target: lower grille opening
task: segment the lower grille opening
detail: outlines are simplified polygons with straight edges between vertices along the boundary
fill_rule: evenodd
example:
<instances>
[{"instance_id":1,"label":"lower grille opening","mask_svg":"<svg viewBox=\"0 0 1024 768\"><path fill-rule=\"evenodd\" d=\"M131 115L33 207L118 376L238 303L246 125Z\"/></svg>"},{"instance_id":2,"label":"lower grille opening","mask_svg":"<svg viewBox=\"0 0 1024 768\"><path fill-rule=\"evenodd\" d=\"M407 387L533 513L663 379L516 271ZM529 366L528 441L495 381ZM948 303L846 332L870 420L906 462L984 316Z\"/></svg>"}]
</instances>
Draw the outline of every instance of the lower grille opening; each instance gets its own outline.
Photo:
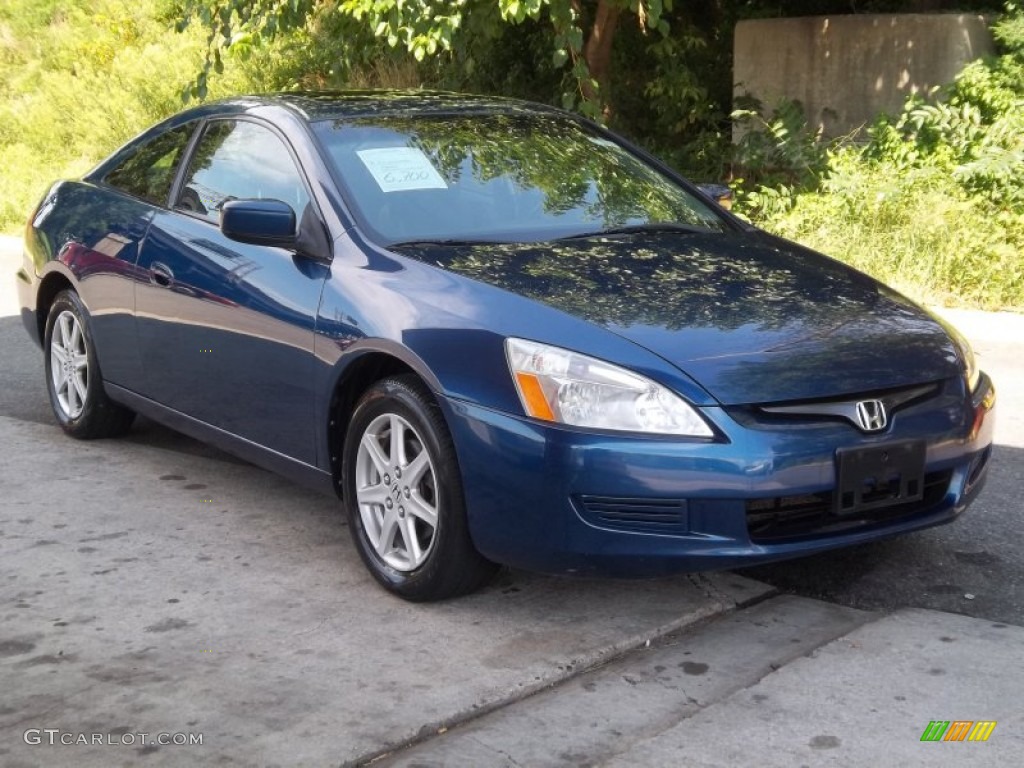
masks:
<instances>
[{"instance_id":1,"label":"lower grille opening","mask_svg":"<svg viewBox=\"0 0 1024 768\"><path fill-rule=\"evenodd\" d=\"M991 456L992 449L990 445L982 454L974 459L971 466L965 488L965 492L969 492L983 475Z\"/></svg>"},{"instance_id":2,"label":"lower grille opening","mask_svg":"<svg viewBox=\"0 0 1024 768\"><path fill-rule=\"evenodd\" d=\"M685 530L687 526L687 501L680 499L633 498L580 495L577 505L585 518L598 525L628 530L653 531L678 531Z\"/></svg>"},{"instance_id":3,"label":"lower grille opening","mask_svg":"<svg viewBox=\"0 0 1024 768\"><path fill-rule=\"evenodd\" d=\"M952 476L952 469L925 474L923 498L914 502L900 503L859 512L853 515L837 515L834 511L834 494L830 492L750 500L746 504L746 517L748 532L753 542L757 543L817 535L826 535L874 524L893 521L924 513L939 503L947 493Z\"/></svg>"}]
</instances>

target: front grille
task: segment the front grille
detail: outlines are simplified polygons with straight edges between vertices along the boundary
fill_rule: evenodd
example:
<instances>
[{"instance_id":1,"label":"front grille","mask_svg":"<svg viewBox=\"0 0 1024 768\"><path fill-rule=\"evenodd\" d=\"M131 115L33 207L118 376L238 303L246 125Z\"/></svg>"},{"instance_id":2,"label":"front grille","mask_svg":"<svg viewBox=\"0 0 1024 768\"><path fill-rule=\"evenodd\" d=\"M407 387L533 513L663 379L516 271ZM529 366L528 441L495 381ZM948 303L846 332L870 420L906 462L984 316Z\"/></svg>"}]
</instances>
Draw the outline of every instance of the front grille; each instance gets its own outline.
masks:
<instances>
[{"instance_id":1,"label":"front grille","mask_svg":"<svg viewBox=\"0 0 1024 768\"><path fill-rule=\"evenodd\" d=\"M830 492L750 500L746 504L746 517L748 532L753 542L758 543L818 535L829 535L874 524L892 522L926 512L939 503L947 493L952 476L952 469L925 474L923 498L916 501L867 510L850 515L841 516L834 513L834 494Z\"/></svg>"},{"instance_id":2,"label":"front grille","mask_svg":"<svg viewBox=\"0 0 1024 768\"><path fill-rule=\"evenodd\" d=\"M577 497L577 505L583 517L594 524L625 530L675 532L686 530L687 518L687 504L683 499L631 498L581 495Z\"/></svg>"},{"instance_id":3,"label":"front grille","mask_svg":"<svg viewBox=\"0 0 1024 768\"><path fill-rule=\"evenodd\" d=\"M785 401L748 405L734 405L726 407L727 413L739 423L749 428L764 429L815 427L822 423L839 422L861 428L856 417L858 403L867 400L878 400L884 404L884 411L890 417L902 410L929 400L937 396L943 387L941 381L927 384L900 388L859 393L838 398L815 399L803 401Z\"/></svg>"}]
</instances>

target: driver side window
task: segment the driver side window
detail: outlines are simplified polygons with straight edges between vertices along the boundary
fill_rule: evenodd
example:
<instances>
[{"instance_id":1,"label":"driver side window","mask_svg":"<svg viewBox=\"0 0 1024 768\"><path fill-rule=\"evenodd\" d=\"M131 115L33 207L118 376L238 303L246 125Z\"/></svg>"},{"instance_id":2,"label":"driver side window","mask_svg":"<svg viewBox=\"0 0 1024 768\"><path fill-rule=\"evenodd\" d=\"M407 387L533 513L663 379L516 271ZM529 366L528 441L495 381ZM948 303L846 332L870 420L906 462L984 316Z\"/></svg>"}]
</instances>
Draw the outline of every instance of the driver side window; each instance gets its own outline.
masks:
<instances>
[{"instance_id":1,"label":"driver side window","mask_svg":"<svg viewBox=\"0 0 1024 768\"><path fill-rule=\"evenodd\" d=\"M220 207L229 200L257 198L280 200L289 204L299 218L310 200L298 170L284 142L266 127L248 121L216 120L207 125L193 155L174 208L218 223Z\"/></svg>"}]
</instances>

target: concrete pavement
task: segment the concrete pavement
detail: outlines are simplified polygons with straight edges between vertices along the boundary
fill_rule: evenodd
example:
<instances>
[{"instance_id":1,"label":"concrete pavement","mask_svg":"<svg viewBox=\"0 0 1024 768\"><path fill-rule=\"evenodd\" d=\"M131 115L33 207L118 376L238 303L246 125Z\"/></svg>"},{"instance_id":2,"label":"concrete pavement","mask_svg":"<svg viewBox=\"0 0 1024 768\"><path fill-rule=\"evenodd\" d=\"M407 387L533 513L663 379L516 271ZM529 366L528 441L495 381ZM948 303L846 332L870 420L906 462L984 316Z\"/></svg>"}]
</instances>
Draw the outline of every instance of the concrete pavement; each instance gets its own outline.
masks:
<instances>
[{"instance_id":1,"label":"concrete pavement","mask_svg":"<svg viewBox=\"0 0 1024 768\"><path fill-rule=\"evenodd\" d=\"M246 464L174 451L136 441L75 442L54 428L0 416L3 489L0 516L0 765L110 766L135 764L145 756L146 765L332 765L374 755L566 679L653 638L756 598L768 588L732 575L637 582L564 580L512 573L477 595L437 605L411 605L387 595L369 578L351 545L337 503ZM150 745L68 747L25 744L27 729L55 729L74 734L202 733L203 746L150 749Z\"/></svg>"},{"instance_id":2,"label":"concrete pavement","mask_svg":"<svg viewBox=\"0 0 1024 768\"><path fill-rule=\"evenodd\" d=\"M792 596L782 596L696 627L647 649L632 651L611 664L389 757L379 764L388 768L437 768L441 766L605 766L613 768L688 766L865 766L1017 766L1024 749L1024 710L1020 705L1024 628L930 611L908 610L885 616ZM996 721L988 742L921 742L923 733L931 721Z\"/></svg>"},{"instance_id":3,"label":"concrete pavement","mask_svg":"<svg viewBox=\"0 0 1024 768\"><path fill-rule=\"evenodd\" d=\"M689 720L632 746L628 751L599 764L615 768L684 764L691 766L754 765L770 768L803 765L837 765L845 768L887 766L1018 766L1024 750L1024 710L1021 706L1021 660L1024 650L1024 629L930 611L907 610L866 625L779 670L750 687L708 707ZM923 732L931 721L997 721L988 742L921 742Z\"/></svg>"},{"instance_id":4,"label":"concrete pavement","mask_svg":"<svg viewBox=\"0 0 1024 768\"><path fill-rule=\"evenodd\" d=\"M21 265L21 239L12 236L0 234L0 316L16 315L18 311L18 302L14 274Z\"/></svg>"}]
</instances>

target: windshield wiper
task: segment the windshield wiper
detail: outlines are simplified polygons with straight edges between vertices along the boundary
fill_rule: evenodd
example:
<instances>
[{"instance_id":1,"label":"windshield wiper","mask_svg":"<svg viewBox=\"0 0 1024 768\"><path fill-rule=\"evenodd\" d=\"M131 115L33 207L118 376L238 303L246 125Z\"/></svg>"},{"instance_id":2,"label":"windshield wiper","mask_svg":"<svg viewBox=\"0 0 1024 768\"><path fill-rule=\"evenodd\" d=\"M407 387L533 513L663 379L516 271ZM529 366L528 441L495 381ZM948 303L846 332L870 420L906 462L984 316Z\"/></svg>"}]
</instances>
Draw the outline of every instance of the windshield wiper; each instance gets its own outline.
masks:
<instances>
[{"instance_id":1,"label":"windshield wiper","mask_svg":"<svg viewBox=\"0 0 1024 768\"><path fill-rule=\"evenodd\" d=\"M480 239L461 239L457 238L437 239L431 239L427 238L405 241L401 241L388 244L386 247L392 249L396 248L426 246L464 246L487 245L495 245L508 244L507 241Z\"/></svg>"},{"instance_id":2,"label":"windshield wiper","mask_svg":"<svg viewBox=\"0 0 1024 768\"><path fill-rule=\"evenodd\" d=\"M697 226L668 222L651 222L642 224L626 225L570 235L557 239L566 240L586 239L605 236L623 235L641 233L657 233L661 232L670 233L692 234L707 233L711 231Z\"/></svg>"}]
</instances>

